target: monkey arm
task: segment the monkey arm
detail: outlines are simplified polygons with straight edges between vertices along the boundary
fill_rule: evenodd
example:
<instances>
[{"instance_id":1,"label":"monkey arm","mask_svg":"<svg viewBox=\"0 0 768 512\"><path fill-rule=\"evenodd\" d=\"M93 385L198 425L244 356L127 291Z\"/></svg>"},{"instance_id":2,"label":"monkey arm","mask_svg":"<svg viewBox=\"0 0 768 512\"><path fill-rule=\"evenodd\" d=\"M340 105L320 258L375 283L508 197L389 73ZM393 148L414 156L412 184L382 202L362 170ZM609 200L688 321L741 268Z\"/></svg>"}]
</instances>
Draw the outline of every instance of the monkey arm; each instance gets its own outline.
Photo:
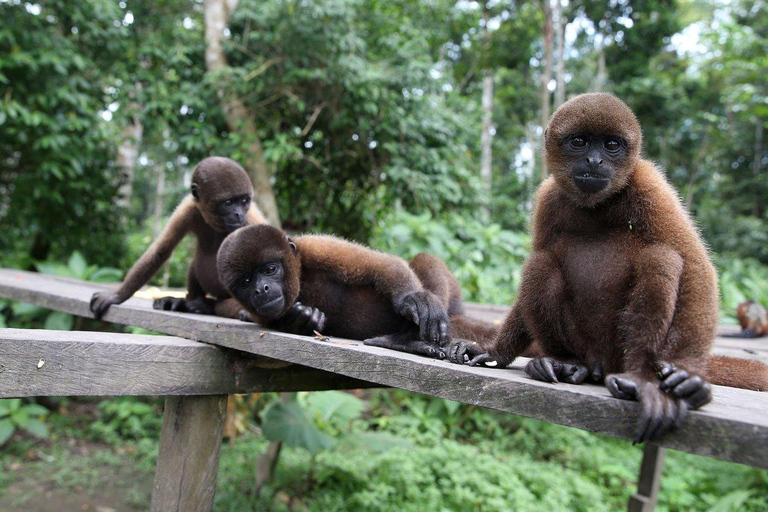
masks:
<instances>
[{"instance_id":1,"label":"monkey arm","mask_svg":"<svg viewBox=\"0 0 768 512\"><path fill-rule=\"evenodd\" d=\"M261 224L268 224L268 223L262 213L255 204L252 202L246 214L246 225Z\"/></svg>"},{"instance_id":2,"label":"monkey arm","mask_svg":"<svg viewBox=\"0 0 768 512\"><path fill-rule=\"evenodd\" d=\"M96 318L100 318L112 304L120 304L129 298L154 275L170 256L176 246L191 229L192 222L197 210L193 197L188 195L176 209L169 220L168 224L157 239L134 264L128 272L121 287L114 293L95 293L91 299L90 308Z\"/></svg>"}]
</instances>

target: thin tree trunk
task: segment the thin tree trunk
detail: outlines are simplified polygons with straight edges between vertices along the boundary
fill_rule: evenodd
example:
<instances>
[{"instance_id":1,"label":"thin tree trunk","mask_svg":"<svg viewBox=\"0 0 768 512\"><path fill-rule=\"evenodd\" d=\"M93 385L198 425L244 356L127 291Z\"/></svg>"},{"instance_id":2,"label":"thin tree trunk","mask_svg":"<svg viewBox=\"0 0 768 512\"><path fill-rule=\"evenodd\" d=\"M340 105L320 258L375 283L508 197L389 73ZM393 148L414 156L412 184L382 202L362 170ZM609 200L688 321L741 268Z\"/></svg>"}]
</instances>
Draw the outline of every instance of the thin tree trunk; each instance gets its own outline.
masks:
<instances>
[{"instance_id":1,"label":"thin tree trunk","mask_svg":"<svg viewBox=\"0 0 768 512\"><path fill-rule=\"evenodd\" d=\"M272 441L268 446L266 452L259 457L256 462L255 485L255 491L258 496L265 484L269 483L272 479L278 462L282 446L282 441ZM293 401L293 394L284 392L279 394L280 401L287 404Z\"/></svg>"},{"instance_id":2,"label":"thin tree trunk","mask_svg":"<svg viewBox=\"0 0 768 512\"><path fill-rule=\"evenodd\" d=\"M554 17L556 25L557 51L556 82L555 99L554 108L556 109L565 102L564 62L565 48L564 33L566 25L562 7L562 0L555 0L555 4Z\"/></svg>"},{"instance_id":3,"label":"thin tree trunk","mask_svg":"<svg viewBox=\"0 0 768 512\"><path fill-rule=\"evenodd\" d=\"M157 164L157 171L158 174L155 195L154 216L152 233L153 231L153 239L157 238L162 228L163 214L164 210L165 188L165 179L166 175L165 170L165 166L161 164Z\"/></svg>"},{"instance_id":4,"label":"thin tree trunk","mask_svg":"<svg viewBox=\"0 0 768 512\"><path fill-rule=\"evenodd\" d=\"M486 6L483 14L484 20L483 31L482 35L483 39L485 67L483 74L482 101L482 113L483 111L481 138L481 177L485 185L489 191L491 190L492 174L492 136L491 132L492 126L493 98L493 74L488 64L488 59L490 48L490 32L488 26L490 18L490 14Z\"/></svg>"},{"instance_id":5,"label":"thin tree trunk","mask_svg":"<svg viewBox=\"0 0 768 512\"><path fill-rule=\"evenodd\" d=\"M247 156L243 164L253 181L256 203L273 225L280 226L280 221L273 188L271 182L272 174L264 158L263 147L251 114L245 105L234 93L231 87L225 84L217 91L230 131L244 135L247 146L244 152ZM227 69L228 65L222 44L224 34L231 12L237 5L237 0L204 0L204 8L206 49L205 54L207 72L219 72Z\"/></svg>"},{"instance_id":6,"label":"thin tree trunk","mask_svg":"<svg viewBox=\"0 0 768 512\"><path fill-rule=\"evenodd\" d=\"M753 174L755 177L755 184L759 183L759 177L762 171L763 137L764 129L762 119L758 118L756 122L753 170ZM755 201L753 213L755 217L762 218L764 212L765 204L764 200L758 200Z\"/></svg>"},{"instance_id":7,"label":"thin tree trunk","mask_svg":"<svg viewBox=\"0 0 768 512\"><path fill-rule=\"evenodd\" d=\"M553 16L551 0L542 0L542 6L544 14L544 22L542 27L543 45L543 69L540 80L541 82L541 116L542 138L542 149L543 147L544 131L548 123L551 106L551 94L548 87L552 76L553 36L554 38ZM543 181L547 176L547 169L545 160L543 157L540 162L541 180Z\"/></svg>"},{"instance_id":8,"label":"thin tree trunk","mask_svg":"<svg viewBox=\"0 0 768 512\"><path fill-rule=\"evenodd\" d=\"M116 204L119 208L124 209L130 206L132 195L132 185L135 173L136 164L138 157L143 135L143 126L138 111L140 107L137 103L131 103L128 108L134 112L129 119L127 125L123 128L122 141L118 147L118 152L116 161L120 174L120 183Z\"/></svg>"},{"instance_id":9,"label":"thin tree trunk","mask_svg":"<svg viewBox=\"0 0 768 512\"><path fill-rule=\"evenodd\" d=\"M600 41L598 44L598 67L593 86L593 92L602 92L605 86L607 79L607 73L604 40L604 36L600 36Z\"/></svg>"}]
</instances>

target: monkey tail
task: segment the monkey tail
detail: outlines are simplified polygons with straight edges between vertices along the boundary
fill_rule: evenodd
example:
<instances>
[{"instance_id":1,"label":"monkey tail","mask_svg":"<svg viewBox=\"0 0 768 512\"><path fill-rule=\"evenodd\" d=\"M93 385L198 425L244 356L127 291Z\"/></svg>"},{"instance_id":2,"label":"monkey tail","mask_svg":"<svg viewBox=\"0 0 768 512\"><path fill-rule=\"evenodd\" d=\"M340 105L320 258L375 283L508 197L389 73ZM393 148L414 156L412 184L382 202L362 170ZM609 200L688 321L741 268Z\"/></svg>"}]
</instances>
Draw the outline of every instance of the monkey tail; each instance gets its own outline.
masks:
<instances>
[{"instance_id":1,"label":"monkey tail","mask_svg":"<svg viewBox=\"0 0 768 512\"><path fill-rule=\"evenodd\" d=\"M451 315L451 332L453 337L477 342L484 350L490 350L494 341L500 332L501 326L490 322L462 315ZM534 342L520 355L524 357L543 357L546 353L539 347L538 343Z\"/></svg>"},{"instance_id":2,"label":"monkey tail","mask_svg":"<svg viewBox=\"0 0 768 512\"><path fill-rule=\"evenodd\" d=\"M712 355L708 361L707 375L711 383L726 386L759 391L764 391L768 390L768 366L760 361L748 359L739 358L717 355Z\"/></svg>"}]
</instances>

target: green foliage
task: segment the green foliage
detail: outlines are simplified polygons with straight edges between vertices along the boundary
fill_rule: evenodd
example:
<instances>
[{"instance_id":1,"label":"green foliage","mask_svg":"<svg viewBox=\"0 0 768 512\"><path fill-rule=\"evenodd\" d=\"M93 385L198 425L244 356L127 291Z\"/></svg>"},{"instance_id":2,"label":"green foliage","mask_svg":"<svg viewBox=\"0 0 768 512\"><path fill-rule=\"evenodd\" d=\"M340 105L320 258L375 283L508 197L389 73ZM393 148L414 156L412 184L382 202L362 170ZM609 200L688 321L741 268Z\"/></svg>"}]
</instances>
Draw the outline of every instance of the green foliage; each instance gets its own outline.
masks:
<instances>
[{"instance_id":1,"label":"green foliage","mask_svg":"<svg viewBox=\"0 0 768 512\"><path fill-rule=\"evenodd\" d=\"M49 428L43 420L49 411L44 407L40 405L32 403L23 403L21 399L0 399L0 447L19 429L24 431L38 438L47 438L49 435Z\"/></svg>"},{"instance_id":2,"label":"green foliage","mask_svg":"<svg viewBox=\"0 0 768 512\"><path fill-rule=\"evenodd\" d=\"M402 210L395 210L382 220L373 235L371 245L376 248L409 259L421 252L427 252L443 259L462 285L465 299L492 304L508 304L519 285L522 264L530 249L530 239L529 234L502 229L499 225L460 216L447 216L436 218L427 212L415 216Z\"/></svg>"},{"instance_id":3,"label":"green foliage","mask_svg":"<svg viewBox=\"0 0 768 512\"><path fill-rule=\"evenodd\" d=\"M720 271L720 284L722 311L725 319L736 324L736 310L739 303L748 300L754 300L768 307L768 267L754 260L733 260L719 259L718 264Z\"/></svg>"},{"instance_id":4,"label":"green foliage","mask_svg":"<svg viewBox=\"0 0 768 512\"><path fill-rule=\"evenodd\" d=\"M112 442L123 439L129 439L138 440L146 438L156 439L159 435L162 420L156 401L148 401L132 397L113 397L98 404L99 417L91 426L92 432L99 437Z\"/></svg>"}]
</instances>

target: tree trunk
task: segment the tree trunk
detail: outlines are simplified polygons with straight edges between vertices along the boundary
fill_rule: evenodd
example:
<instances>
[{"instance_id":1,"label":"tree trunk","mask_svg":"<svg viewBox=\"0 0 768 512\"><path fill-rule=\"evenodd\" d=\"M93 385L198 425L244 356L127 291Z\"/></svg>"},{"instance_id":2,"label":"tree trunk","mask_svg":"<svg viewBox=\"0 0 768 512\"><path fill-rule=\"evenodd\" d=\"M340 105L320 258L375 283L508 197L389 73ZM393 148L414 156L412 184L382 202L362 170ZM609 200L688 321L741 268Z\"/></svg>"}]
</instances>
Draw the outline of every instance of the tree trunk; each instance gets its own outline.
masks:
<instances>
[{"instance_id":1,"label":"tree trunk","mask_svg":"<svg viewBox=\"0 0 768 512\"><path fill-rule=\"evenodd\" d=\"M552 62L554 30L553 23L553 16L551 0L542 0L542 6L544 14L544 22L542 27L543 45L543 68L540 80L541 82L541 116L542 138L542 151L544 144L544 132L547 126L550 113L551 99L551 94L548 87L552 76ZM547 176L547 169L545 160L542 156L540 164L542 182Z\"/></svg>"},{"instance_id":2,"label":"tree trunk","mask_svg":"<svg viewBox=\"0 0 768 512\"><path fill-rule=\"evenodd\" d=\"M118 148L118 152L116 162L118 166L120 175L120 183L116 204L119 208L124 209L129 207L132 199L132 183L134 178L136 165L142 141L143 133L143 126L139 113L142 107L136 102L131 102L128 106L128 112L131 113L127 123L122 132L122 140ZM141 89L141 84L137 83L137 88ZM127 217L122 216L123 220Z\"/></svg>"},{"instance_id":3,"label":"tree trunk","mask_svg":"<svg viewBox=\"0 0 768 512\"><path fill-rule=\"evenodd\" d=\"M162 164L157 164L157 179L155 195L154 216L152 233L153 231L153 239L157 239L158 236L163 227L162 223L163 219L165 192L165 177L166 179L165 166Z\"/></svg>"},{"instance_id":4,"label":"tree trunk","mask_svg":"<svg viewBox=\"0 0 768 512\"><path fill-rule=\"evenodd\" d=\"M271 180L272 174L264 158L263 147L251 114L245 105L234 93L231 86L222 83L221 88L217 91L230 131L243 134L246 146L244 150L247 159L242 163L253 181L256 203L271 223L280 227L279 215ZM231 12L237 5L236 0L204 0L204 8L206 49L205 54L206 67L209 73L226 70L228 65L222 44L225 29Z\"/></svg>"},{"instance_id":5,"label":"tree trunk","mask_svg":"<svg viewBox=\"0 0 768 512\"><path fill-rule=\"evenodd\" d=\"M598 46L598 67L593 86L593 92L602 92L604 88L607 78L606 59L604 41L604 36L601 36Z\"/></svg>"},{"instance_id":6,"label":"tree trunk","mask_svg":"<svg viewBox=\"0 0 768 512\"><path fill-rule=\"evenodd\" d=\"M493 92L493 73L488 64L488 60L490 48L490 32L488 26L490 15L486 4L483 15L485 21L482 34L484 51L485 68L483 72L482 103L482 109L483 115L482 120L481 143L481 177L487 189L490 191L492 182L492 136L491 132L492 126Z\"/></svg>"},{"instance_id":7,"label":"tree trunk","mask_svg":"<svg viewBox=\"0 0 768 512\"><path fill-rule=\"evenodd\" d=\"M755 185L759 184L759 177L762 172L763 138L763 134L764 132L762 119L758 118L756 122L753 170L753 174L755 178ZM758 218L762 218L764 212L765 204L764 200L757 198L754 205L753 215Z\"/></svg>"},{"instance_id":8,"label":"tree trunk","mask_svg":"<svg viewBox=\"0 0 768 512\"><path fill-rule=\"evenodd\" d=\"M564 103L565 99L564 65L565 45L564 37L565 25L566 25L562 7L562 0L555 0L555 5L554 18L556 26L557 48L556 84L554 110Z\"/></svg>"}]
</instances>

